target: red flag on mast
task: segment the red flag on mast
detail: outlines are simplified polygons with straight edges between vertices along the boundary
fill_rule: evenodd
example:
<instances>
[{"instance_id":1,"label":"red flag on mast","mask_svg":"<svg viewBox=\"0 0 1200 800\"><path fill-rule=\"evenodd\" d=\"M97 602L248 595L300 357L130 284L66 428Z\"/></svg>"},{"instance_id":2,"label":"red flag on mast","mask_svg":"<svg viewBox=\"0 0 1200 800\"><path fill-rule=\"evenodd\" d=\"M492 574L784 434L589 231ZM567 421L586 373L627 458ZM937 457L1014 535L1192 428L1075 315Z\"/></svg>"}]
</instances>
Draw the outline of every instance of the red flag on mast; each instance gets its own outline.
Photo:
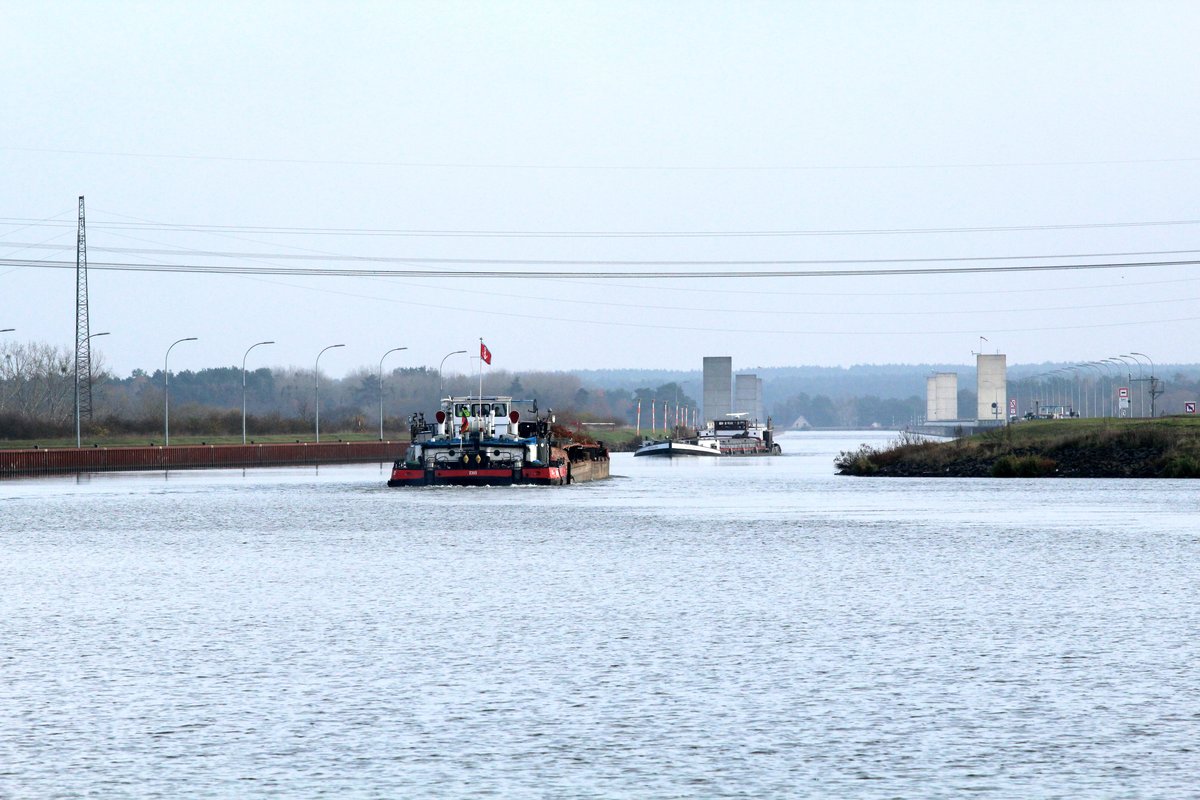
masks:
<instances>
[{"instance_id":1,"label":"red flag on mast","mask_svg":"<svg viewBox=\"0 0 1200 800\"><path fill-rule=\"evenodd\" d=\"M490 365L491 363L492 354L485 344L481 340L480 349L480 357L483 362Z\"/></svg>"}]
</instances>

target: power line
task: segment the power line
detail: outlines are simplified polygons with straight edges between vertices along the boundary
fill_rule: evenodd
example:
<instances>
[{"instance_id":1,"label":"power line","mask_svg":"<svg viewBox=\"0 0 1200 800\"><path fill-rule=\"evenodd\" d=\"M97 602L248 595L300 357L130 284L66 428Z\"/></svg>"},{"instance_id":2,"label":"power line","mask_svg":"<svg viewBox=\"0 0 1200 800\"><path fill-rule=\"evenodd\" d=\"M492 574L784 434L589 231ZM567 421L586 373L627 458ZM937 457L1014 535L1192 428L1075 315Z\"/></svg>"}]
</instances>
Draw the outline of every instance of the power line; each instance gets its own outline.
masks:
<instances>
[{"instance_id":1,"label":"power line","mask_svg":"<svg viewBox=\"0 0 1200 800\"><path fill-rule=\"evenodd\" d=\"M88 150L0 146L0 150L19 152L171 160L302 165L389 167L431 169L474 169L570 171L694 172L851 171L894 171L1031 167L1061 167L1192 163L1200 160L1195 157L1153 159L1107 159L1060 161L990 162L820 165L816 164L726 165L622 165L479 162L395 161L373 160L280 158Z\"/></svg>"},{"instance_id":2,"label":"power line","mask_svg":"<svg viewBox=\"0 0 1200 800\"><path fill-rule=\"evenodd\" d=\"M1053 259L1110 258L1158 255L1179 255L1196 253L1200 250L1173 250L1085 253L940 257L828 259L741 259L707 260L575 259L539 259L453 258L418 256L360 256L329 254L244 252L165 248L93 247L90 251L133 255L184 255L213 258L331 261L366 263L491 264L523 265L688 266L884 264L1007 261L1018 260ZM27 249L67 249L66 245L39 243L12 243L12 246Z\"/></svg>"},{"instance_id":3,"label":"power line","mask_svg":"<svg viewBox=\"0 0 1200 800\"><path fill-rule=\"evenodd\" d=\"M773 294L780 294L781 290L775 289L767 291L729 287L715 288L706 288L694 286L675 287L675 292L738 294L752 295ZM1042 287L1030 289L1021 289L989 287L986 291L937 291L937 296L981 294L1006 294L1057 291L1052 287ZM1165 281L1156 281L1137 283L1123 281L1119 284L1105 284L1089 287L1072 287L1071 291L1077 291L1081 288L1109 288L1120 286L1124 288L1146 285L1159 285L1169 283L1190 283L1200 279L1199 277ZM154 225L168 225L157 221L133 216L109 210L109 213L136 223ZM284 245L291 249L321 256L339 256L336 252L289 245ZM258 244L268 244L267 242L227 233L214 232L210 235ZM886 292L888 297L905 296L928 296L931 292L899 292L893 289ZM113 233L115 237L154 244L164 243ZM587 280L576 278L568 279L547 279L551 281L562 280L579 285L587 285ZM607 284L641 291L647 287L628 284ZM851 294L856 297L870 296L876 293L857 290ZM819 292L820 296L842 296L846 294L841 292ZM1132 225L1143 224L1177 224L1167 222L1149 222L1145 223L1127 223ZM810 297L814 294L811 290L805 290L803 294ZM1109 253L1103 257L1114 257L1119 254ZM267 265L272 262L261 259L256 259ZM1162 251L1157 254L1165 254L1173 251ZM1137 255L1148 255L1153 253L1148 252ZM783 295L793 292L782 291ZM188 252L185 250L178 250L174 252Z\"/></svg>"},{"instance_id":4,"label":"power line","mask_svg":"<svg viewBox=\"0 0 1200 800\"><path fill-rule=\"evenodd\" d=\"M541 313L535 314L501 309L491 306L471 309L471 313L508 319L534 320L545 323L558 322L606 327L684 332L710 333L717 329L724 334L803 336L877 336L954 335L977 334L978 327L963 330L900 328L888 330L782 329L746 328L707 324L702 326L670 324L659 322L641 322L607 319L599 320L576 316L560 317ZM1146 320L1119 319L1114 321L1068 325L1059 321L1052 325L1030 327L1004 328L989 326L988 331L998 333L1034 333L1070 330L1093 330L1128 327L1142 329L1148 326L1199 321L1200 317L1187 316ZM463 306L432 303L425 299L403 300L329 289L324 289L323 293L424 309L462 312ZM312 288L261 278L249 278L254 281L303 290Z\"/></svg>"},{"instance_id":5,"label":"power line","mask_svg":"<svg viewBox=\"0 0 1200 800\"><path fill-rule=\"evenodd\" d=\"M136 264L125 262L91 262L91 269L171 273L273 275L308 277L458 278L538 279L580 278L597 279L717 279L869 277L1068 271L1122 269L1145 269L1199 265L1200 260L1175 260L1171 261L1142 261L1098 262L1079 264L1035 264L959 267L914 267L894 269L768 270L716 270L712 271L678 270L638 271L488 270L408 269L394 270L335 268L265 267L238 265L158 264ZM27 259L0 259L0 266L32 268L75 268L71 262ZM756 263L752 262L677 262L681 264L727 263ZM623 262L589 262L618 265Z\"/></svg>"},{"instance_id":6,"label":"power line","mask_svg":"<svg viewBox=\"0 0 1200 800\"><path fill-rule=\"evenodd\" d=\"M1167 305L1177 303L1196 303L1200 297L1190 296L1173 296L1166 299L1096 303L1084 303L1074 302L1066 305L1034 306L1019 308L942 308L932 311L927 309L913 310L908 303L904 310L875 310L863 311L847 310L843 307L825 305L826 310L766 309L761 307L751 308L736 308L726 304L717 307L707 306L665 305L642 302L617 302L594 299L553 298L555 304L568 304L593 308L609 308L730 315L778 316L787 317L890 317L977 316L1018 313L1061 311L1075 311ZM531 299L527 293L508 293L494 290L472 289L455 286L452 292L494 298ZM419 284L426 288L433 288L426 284Z\"/></svg>"},{"instance_id":7,"label":"power line","mask_svg":"<svg viewBox=\"0 0 1200 800\"><path fill-rule=\"evenodd\" d=\"M1179 226L1200 224L1200 219L1180 220L1045 224L1039 225L836 229L665 231L605 231L585 230L575 231L407 229L388 229L227 225L223 226L180 223L88 222L93 229L129 230L153 230L202 233L214 232L317 236L442 237L469 238L756 238L785 237L908 235L970 233L990 233ZM21 224L25 226L50 226L67 224L20 218L0 218L0 224Z\"/></svg>"}]
</instances>

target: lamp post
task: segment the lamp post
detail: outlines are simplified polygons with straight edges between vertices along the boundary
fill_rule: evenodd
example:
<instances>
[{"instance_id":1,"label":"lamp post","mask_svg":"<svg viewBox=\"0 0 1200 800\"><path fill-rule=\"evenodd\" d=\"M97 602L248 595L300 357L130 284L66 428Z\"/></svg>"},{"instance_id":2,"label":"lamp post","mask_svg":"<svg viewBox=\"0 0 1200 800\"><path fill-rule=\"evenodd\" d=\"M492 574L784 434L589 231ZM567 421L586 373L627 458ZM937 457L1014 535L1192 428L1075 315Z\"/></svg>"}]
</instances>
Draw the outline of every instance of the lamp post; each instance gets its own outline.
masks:
<instances>
[{"instance_id":1,"label":"lamp post","mask_svg":"<svg viewBox=\"0 0 1200 800\"><path fill-rule=\"evenodd\" d=\"M1047 406L1060 406L1064 409L1071 401L1064 401L1064 395L1070 393L1071 385L1067 376L1068 371L1064 368L1059 368L1045 374L1049 381L1049 388L1045 393L1048 399Z\"/></svg>"},{"instance_id":2,"label":"lamp post","mask_svg":"<svg viewBox=\"0 0 1200 800\"><path fill-rule=\"evenodd\" d=\"M1053 371L1051 375L1057 386L1056 397L1063 398L1059 404L1062 408L1065 416L1069 405L1071 410L1070 415L1077 415L1074 392L1075 377L1071 368L1062 367Z\"/></svg>"},{"instance_id":3,"label":"lamp post","mask_svg":"<svg viewBox=\"0 0 1200 800\"><path fill-rule=\"evenodd\" d=\"M1075 417L1080 417L1084 416L1082 398L1079 393L1079 377L1075 366L1063 368L1063 378L1066 383L1066 394L1072 407Z\"/></svg>"},{"instance_id":4,"label":"lamp post","mask_svg":"<svg viewBox=\"0 0 1200 800\"><path fill-rule=\"evenodd\" d=\"M1083 368L1096 370L1097 377L1093 389L1093 401L1092 408L1093 412L1092 417L1103 417L1103 410L1099 401L1099 384L1103 377L1104 372L1098 365L1093 362L1087 362L1077 366ZM1084 396L1086 406L1086 393Z\"/></svg>"},{"instance_id":5,"label":"lamp post","mask_svg":"<svg viewBox=\"0 0 1200 800\"><path fill-rule=\"evenodd\" d=\"M1139 369L1139 376L1137 380L1139 385L1139 417L1145 416L1144 386L1143 371L1141 361L1131 353L1121 357L1129 357L1136 363Z\"/></svg>"},{"instance_id":6,"label":"lamp post","mask_svg":"<svg viewBox=\"0 0 1200 800\"><path fill-rule=\"evenodd\" d=\"M74 380L75 420L77 447L81 447L80 392L78 362L78 358L77 356ZM109 332L101 332L87 336L87 341L98 336L109 335ZM88 377L90 381L90 374Z\"/></svg>"},{"instance_id":7,"label":"lamp post","mask_svg":"<svg viewBox=\"0 0 1200 800\"><path fill-rule=\"evenodd\" d=\"M1088 409L1088 398L1086 388L1086 381L1089 374L1081 364L1076 364L1072 369L1076 372L1076 376L1078 380L1081 415L1084 419L1089 416Z\"/></svg>"},{"instance_id":8,"label":"lamp post","mask_svg":"<svg viewBox=\"0 0 1200 800\"><path fill-rule=\"evenodd\" d=\"M319 443L319 361L322 354L329 349L342 347L346 346L343 344L334 344L326 347L320 351L316 359L314 373L315 371L316 394L315 417L315 428L316 442Z\"/></svg>"},{"instance_id":9,"label":"lamp post","mask_svg":"<svg viewBox=\"0 0 1200 800\"><path fill-rule=\"evenodd\" d=\"M384 435L384 389L382 368L383 362L387 355L391 353L408 349L405 347L396 347L384 353L380 360L379 369L380 414L380 441L383 441Z\"/></svg>"},{"instance_id":10,"label":"lamp post","mask_svg":"<svg viewBox=\"0 0 1200 800\"><path fill-rule=\"evenodd\" d=\"M453 355L460 354L465 354L467 350L458 350L447 354L443 357L439 365L438 372L439 377L438 402L440 403L442 399L443 386L442 377L442 367L446 359Z\"/></svg>"},{"instance_id":11,"label":"lamp post","mask_svg":"<svg viewBox=\"0 0 1200 800\"><path fill-rule=\"evenodd\" d=\"M187 337L175 341L167 350L164 359L164 446L169 446L169 355L174 346L182 342L189 341L196 341L199 337Z\"/></svg>"},{"instance_id":12,"label":"lamp post","mask_svg":"<svg viewBox=\"0 0 1200 800\"><path fill-rule=\"evenodd\" d=\"M1065 371L1070 377L1070 382L1067 387L1067 395L1069 399L1076 418L1080 418L1084 416L1083 409L1085 405L1085 399L1084 388L1079 378L1078 367L1072 366Z\"/></svg>"},{"instance_id":13,"label":"lamp post","mask_svg":"<svg viewBox=\"0 0 1200 800\"><path fill-rule=\"evenodd\" d=\"M275 341L263 341L251 345L245 352L242 365L243 388L242 431L243 445L245 445L247 440L247 426L246 422L247 416L247 391L246 368L246 362L249 352L258 346L275 344Z\"/></svg>"},{"instance_id":14,"label":"lamp post","mask_svg":"<svg viewBox=\"0 0 1200 800\"><path fill-rule=\"evenodd\" d=\"M1131 352L1130 356L1140 356L1146 358L1150 365L1149 390L1151 401L1151 418L1154 418L1156 413L1155 409L1156 393L1156 379L1154 375L1154 363L1148 355L1140 353Z\"/></svg>"},{"instance_id":15,"label":"lamp post","mask_svg":"<svg viewBox=\"0 0 1200 800\"><path fill-rule=\"evenodd\" d=\"M1101 386L1101 408L1103 409L1105 400L1108 400L1108 412L1105 416L1114 417L1115 413L1111 387L1105 388L1105 382L1112 383L1112 379L1111 367L1106 360L1099 360L1093 363L1103 370L1100 386Z\"/></svg>"},{"instance_id":16,"label":"lamp post","mask_svg":"<svg viewBox=\"0 0 1200 800\"><path fill-rule=\"evenodd\" d=\"M1066 369L1060 368L1050 372L1048 377L1053 388L1048 392L1043 393L1053 398L1065 394L1069 396L1071 391L1071 384ZM1065 413L1067 407L1072 401L1068 401L1061 404Z\"/></svg>"},{"instance_id":17,"label":"lamp post","mask_svg":"<svg viewBox=\"0 0 1200 800\"><path fill-rule=\"evenodd\" d=\"M1127 365L1122 361L1115 357L1109 357L1099 362L1107 366L1111 365L1114 370L1115 379L1109 389L1109 398L1111 414L1115 419L1120 416L1118 412L1120 405L1116 396L1116 383L1121 382L1120 373Z\"/></svg>"},{"instance_id":18,"label":"lamp post","mask_svg":"<svg viewBox=\"0 0 1200 800\"><path fill-rule=\"evenodd\" d=\"M1126 368L1127 372L1127 377L1125 381L1127 386L1133 383L1132 373L1130 370L1130 362L1137 364L1137 360L1127 355L1118 355L1113 358L1119 359L1122 367ZM1129 403L1130 417L1135 416L1135 410L1132 400L1132 396L1128 396ZM1140 411L1136 415L1140 417Z\"/></svg>"},{"instance_id":19,"label":"lamp post","mask_svg":"<svg viewBox=\"0 0 1200 800\"><path fill-rule=\"evenodd\" d=\"M1104 369L1104 377L1100 384L1104 393L1099 396L1109 400L1109 412L1108 416L1117 416L1117 411L1115 407L1116 403L1112 402L1112 374L1110 370L1112 366L1108 359L1101 359L1096 362L1096 366ZM1109 384L1108 389L1104 389L1104 383L1105 379ZM1100 407L1104 408L1104 402L1100 400ZM1117 377L1121 378L1121 373L1117 372Z\"/></svg>"}]
</instances>

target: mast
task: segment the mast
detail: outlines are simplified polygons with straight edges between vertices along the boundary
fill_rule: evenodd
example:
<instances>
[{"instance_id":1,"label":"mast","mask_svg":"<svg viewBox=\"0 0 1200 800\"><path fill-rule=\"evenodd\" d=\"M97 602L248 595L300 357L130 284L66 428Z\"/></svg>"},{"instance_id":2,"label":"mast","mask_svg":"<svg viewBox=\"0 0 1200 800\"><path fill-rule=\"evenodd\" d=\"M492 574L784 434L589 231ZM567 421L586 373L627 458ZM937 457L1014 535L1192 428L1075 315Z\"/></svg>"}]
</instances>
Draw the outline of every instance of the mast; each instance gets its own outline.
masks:
<instances>
[{"instance_id":1,"label":"mast","mask_svg":"<svg viewBox=\"0 0 1200 800\"><path fill-rule=\"evenodd\" d=\"M88 309L87 265L86 256L85 197L78 196L78 215L76 289L76 338L74 382L78 413L90 420L92 416L92 379L90 353L90 337Z\"/></svg>"}]
</instances>

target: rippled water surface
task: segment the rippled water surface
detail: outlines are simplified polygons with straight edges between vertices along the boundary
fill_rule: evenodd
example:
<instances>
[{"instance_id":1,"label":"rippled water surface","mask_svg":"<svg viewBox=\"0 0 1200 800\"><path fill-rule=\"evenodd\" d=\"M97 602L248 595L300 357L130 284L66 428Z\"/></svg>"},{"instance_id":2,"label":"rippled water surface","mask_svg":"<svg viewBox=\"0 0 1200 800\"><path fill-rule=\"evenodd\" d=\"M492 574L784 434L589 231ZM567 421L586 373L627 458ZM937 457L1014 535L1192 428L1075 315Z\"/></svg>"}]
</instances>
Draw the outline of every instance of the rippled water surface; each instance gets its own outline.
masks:
<instances>
[{"instance_id":1,"label":"rippled water surface","mask_svg":"<svg viewBox=\"0 0 1200 800\"><path fill-rule=\"evenodd\" d=\"M388 490L380 466L105 475L0 482L0 797L102 796L599 797L1196 797L1200 779L1200 507L1195 482L1158 481L849 479L832 475L832 456L880 434L815 434L784 437L785 457L694 462L615 457L611 481L560 488Z\"/></svg>"}]
</instances>

